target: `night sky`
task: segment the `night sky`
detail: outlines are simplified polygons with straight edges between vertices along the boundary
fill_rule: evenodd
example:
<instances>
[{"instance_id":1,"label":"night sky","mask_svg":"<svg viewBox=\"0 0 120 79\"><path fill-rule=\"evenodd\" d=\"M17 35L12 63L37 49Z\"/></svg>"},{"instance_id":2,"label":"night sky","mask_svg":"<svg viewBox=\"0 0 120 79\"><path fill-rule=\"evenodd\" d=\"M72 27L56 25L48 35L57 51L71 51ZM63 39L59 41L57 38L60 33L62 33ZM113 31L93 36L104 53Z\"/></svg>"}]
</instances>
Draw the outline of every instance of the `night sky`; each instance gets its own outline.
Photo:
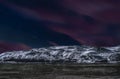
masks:
<instances>
[{"instance_id":1,"label":"night sky","mask_svg":"<svg viewBox=\"0 0 120 79\"><path fill-rule=\"evenodd\" d=\"M82 45L82 44L100 47L103 46L115 46L120 44L120 0L0 0L0 52L8 51L13 50L17 50L33 48L44 47L51 46L72 45Z\"/></svg>"}]
</instances>

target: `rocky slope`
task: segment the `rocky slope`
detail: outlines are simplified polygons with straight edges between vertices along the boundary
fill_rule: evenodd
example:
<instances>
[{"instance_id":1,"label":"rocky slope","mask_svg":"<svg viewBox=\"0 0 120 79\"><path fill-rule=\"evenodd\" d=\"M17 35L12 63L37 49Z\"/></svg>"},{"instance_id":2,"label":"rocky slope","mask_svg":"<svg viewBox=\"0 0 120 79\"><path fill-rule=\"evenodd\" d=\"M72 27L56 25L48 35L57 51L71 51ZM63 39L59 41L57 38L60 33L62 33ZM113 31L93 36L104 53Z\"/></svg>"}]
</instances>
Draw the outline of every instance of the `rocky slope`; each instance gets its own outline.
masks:
<instances>
[{"instance_id":1,"label":"rocky slope","mask_svg":"<svg viewBox=\"0 0 120 79\"><path fill-rule=\"evenodd\" d=\"M32 62L49 63L119 63L120 61L120 46L112 47L105 47L99 48L87 46L52 46L54 47L40 48L32 49L28 51L17 51L7 52L0 54L0 62L3 63L14 63L18 62L16 63L23 62Z\"/></svg>"}]
</instances>

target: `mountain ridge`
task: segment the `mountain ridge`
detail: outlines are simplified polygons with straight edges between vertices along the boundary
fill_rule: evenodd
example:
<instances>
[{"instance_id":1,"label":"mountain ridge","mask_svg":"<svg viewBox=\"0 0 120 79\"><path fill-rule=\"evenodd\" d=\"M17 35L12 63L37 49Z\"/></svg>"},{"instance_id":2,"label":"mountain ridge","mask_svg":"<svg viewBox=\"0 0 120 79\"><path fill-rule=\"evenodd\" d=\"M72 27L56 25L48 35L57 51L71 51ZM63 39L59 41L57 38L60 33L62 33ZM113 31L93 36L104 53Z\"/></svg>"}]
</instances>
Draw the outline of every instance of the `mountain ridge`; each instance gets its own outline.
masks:
<instances>
[{"instance_id":1,"label":"mountain ridge","mask_svg":"<svg viewBox=\"0 0 120 79\"><path fill-rule=\"evenodd\" d=\"M88 46L83 45L81 46L73 45L75 46L55 46L39 48L35 48L27 51L19 51L5 52L0 54L0 63L9 63L13 62L11 63L27 62L39 62L46 63L44 62L49 63L119 63L120 61L120 46L110 47L105 47L99 48Z\"/></svg>"}]
</instances>

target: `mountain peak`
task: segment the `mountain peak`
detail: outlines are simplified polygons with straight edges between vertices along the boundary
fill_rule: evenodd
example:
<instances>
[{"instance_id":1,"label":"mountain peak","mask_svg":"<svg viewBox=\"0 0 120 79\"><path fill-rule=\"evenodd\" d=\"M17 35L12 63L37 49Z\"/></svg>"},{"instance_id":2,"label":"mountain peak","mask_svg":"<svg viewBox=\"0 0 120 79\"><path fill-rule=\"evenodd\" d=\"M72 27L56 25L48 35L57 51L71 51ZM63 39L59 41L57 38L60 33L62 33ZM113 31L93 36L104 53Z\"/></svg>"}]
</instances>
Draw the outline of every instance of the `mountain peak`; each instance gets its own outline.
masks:
<instances>
[{"instance_id":1,"label":"mountain peak","mask_svg":"<svg viewBox=\"0 0 120 79\"><path fill-rule=\"evenodd\" d=\"M119 63L120 61L120 46L112 47L105 47L99 48L88 46L82 45L84 46L78 46L74 45L76 46L54 46L50 47L36 48L26 51L19 51L5 52L0 54L0 62L3 63L20 63L24 62L24 63L28 62L32 62L47 63Z\"/></svg>"}]
</instances>

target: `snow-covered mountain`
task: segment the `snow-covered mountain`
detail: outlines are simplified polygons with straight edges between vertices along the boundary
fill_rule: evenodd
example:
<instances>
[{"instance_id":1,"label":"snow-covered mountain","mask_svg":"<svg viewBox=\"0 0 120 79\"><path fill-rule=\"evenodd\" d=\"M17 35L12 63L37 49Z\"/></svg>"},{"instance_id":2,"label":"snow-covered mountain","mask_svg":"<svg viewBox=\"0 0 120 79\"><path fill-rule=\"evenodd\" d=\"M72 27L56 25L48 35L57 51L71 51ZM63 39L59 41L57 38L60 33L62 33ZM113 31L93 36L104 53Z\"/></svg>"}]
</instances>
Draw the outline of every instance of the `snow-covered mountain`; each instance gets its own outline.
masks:
<instances>
[{"instance_id":1,"label":"snow-covered mountain","mask_svg":"<svg viewBox=\"0 0 120 79\"><path fill-rule=\"evenodd\" d=\"M8 63L13 62L11 63L20 62L32 62L53 63L119 63L120 61L120 46L112 47L105 47L99 48L87 46L82 45L84 46L55 46L43 48L40 48L32 49L28 51L16 51L1 53L0 56L0 62L2 63L6 63L6 62Z\"/></svg>"}]
</instances>

